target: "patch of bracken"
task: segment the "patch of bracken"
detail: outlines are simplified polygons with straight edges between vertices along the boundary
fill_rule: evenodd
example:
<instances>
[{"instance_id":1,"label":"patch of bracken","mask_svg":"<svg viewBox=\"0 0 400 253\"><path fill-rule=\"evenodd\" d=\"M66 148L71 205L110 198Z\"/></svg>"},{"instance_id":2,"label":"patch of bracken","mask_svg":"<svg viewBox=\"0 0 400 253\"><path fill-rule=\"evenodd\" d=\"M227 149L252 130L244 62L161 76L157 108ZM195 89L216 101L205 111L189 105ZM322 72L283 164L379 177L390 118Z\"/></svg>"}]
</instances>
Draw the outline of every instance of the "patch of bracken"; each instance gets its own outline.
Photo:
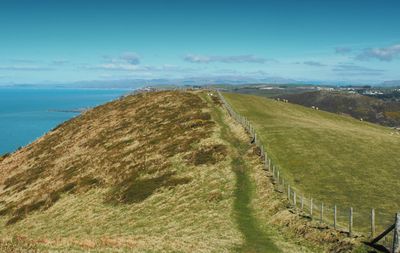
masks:
<instances>
[{"instance_id":1,"label":"patch of bracken","mask_svg":"<svg viewBox=\"0 0 400 253\"><path fill-rule=\"evenodd\" d=\"M178 185L190 183L191 179L186 177L176 177L174 172L166 172L164 174L150 178L141 179L136 175L134 174L122 181L111 189L106 199L108 203L118 204L122 203L125 204L138 203L143 201L149 197L159 189L164 188L169 188L174 187Z\"/></svg>"},{"instance_id":2,"label":"patch of bracken","mask_svg":"<svg viewBox=\"0 0 400 253\"><path fill-rule=\"evenodd\" d=\"M220 161L225 159L225 158L227 154L227 150L226 146L221 144L216 144L218 145L214 145L202 147L196 151L186 156L187 161L195 165L211 164L215 164Z\"/></svg>"}]
</instances>

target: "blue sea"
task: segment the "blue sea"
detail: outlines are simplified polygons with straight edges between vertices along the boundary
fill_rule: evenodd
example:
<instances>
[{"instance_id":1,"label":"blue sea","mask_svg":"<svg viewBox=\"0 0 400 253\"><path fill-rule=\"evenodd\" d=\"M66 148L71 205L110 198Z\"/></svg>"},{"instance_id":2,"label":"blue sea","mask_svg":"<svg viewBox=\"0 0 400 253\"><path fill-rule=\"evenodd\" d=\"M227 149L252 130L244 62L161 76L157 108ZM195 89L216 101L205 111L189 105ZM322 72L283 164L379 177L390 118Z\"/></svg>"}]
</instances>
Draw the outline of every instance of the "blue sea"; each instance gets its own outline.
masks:
<instances>
[{"instance_id":1,"label":"blue sea","mask_svg":"<svg viewBox=\"0 0 400 253\"><path fill-rule=\"evenodd\" d=\"M28 144L52 129L59 124L79 114L73 111L96 106L112 100L120 96L129 92L131 90L106 89L98 90L94 89L90 89L34 88L18 88L0 87L0 155L6 153L14 151L20 147Z\"/></svg>"}]
</instances>

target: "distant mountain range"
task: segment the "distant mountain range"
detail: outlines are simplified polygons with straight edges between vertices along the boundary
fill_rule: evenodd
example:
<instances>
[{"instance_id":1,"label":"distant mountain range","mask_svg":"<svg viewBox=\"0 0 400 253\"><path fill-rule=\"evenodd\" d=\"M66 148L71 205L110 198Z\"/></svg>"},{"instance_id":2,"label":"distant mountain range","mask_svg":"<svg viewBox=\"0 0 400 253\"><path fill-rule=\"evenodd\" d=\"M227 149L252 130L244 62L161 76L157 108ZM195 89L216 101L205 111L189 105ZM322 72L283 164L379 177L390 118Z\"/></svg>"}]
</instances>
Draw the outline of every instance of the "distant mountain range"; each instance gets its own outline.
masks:
<instances>
[{"instance_id":1,"label":"distant mountain range","mask_svg":"<svg viewBox=\"0 0 400 253\"><path fill-rule=\"evenodd\" d=\"M219 77L198 77L175 79L134 79L110 80L86 81L53 85L55 84L49 84L45 86L67 87L86 88L136 88L148 86L171 85L200 85L223 84L230 84L235 85L260 83L279 84L298 83L298 81L290 79L279 78L279 77L274 78L262 79L243 77L217 76ZM30 85L33 86L38 86L36 85Z\"/></svg>"},{"instance_id":2,"label":"distant mountain range","mask_svg":"<svg viewBox=\"0 0 400 253\"><path fill-rule=\"evenodd\" d=\"M245 76L211 76L209 77L198 77L180 78L172 79L174 78L156 79L132 79L110 80L83 81L70 83L63 83L53 84L49 83L45 84L9 84L5 86L22 87L49 87L72 88L138 88L148 86L171 85L201 85L224 84L238 85L251 84L298 84L321 85L339 86L346 85L351 85L355 86L360 85L366 85L362 83L356 84L343 81L331 82L314 80L316 81L302 81L278 77L258 78L253 78ZM374 85L375 86L383 86L387 87L394 86L400 86L400 80L383 81L383 83Z\"/></svg>"},{"instance_id":3,"label":"distant mountain range","mask_svg":"<svg viewBox=\"0 0 400 253\"><path fill-rule=\"evenodd\" d=\"M391 87L396 86L400 86L400 80L392 80L390 81L386 81L382 83L382 86L387 86Z\"/></svg>"}]
</instances>

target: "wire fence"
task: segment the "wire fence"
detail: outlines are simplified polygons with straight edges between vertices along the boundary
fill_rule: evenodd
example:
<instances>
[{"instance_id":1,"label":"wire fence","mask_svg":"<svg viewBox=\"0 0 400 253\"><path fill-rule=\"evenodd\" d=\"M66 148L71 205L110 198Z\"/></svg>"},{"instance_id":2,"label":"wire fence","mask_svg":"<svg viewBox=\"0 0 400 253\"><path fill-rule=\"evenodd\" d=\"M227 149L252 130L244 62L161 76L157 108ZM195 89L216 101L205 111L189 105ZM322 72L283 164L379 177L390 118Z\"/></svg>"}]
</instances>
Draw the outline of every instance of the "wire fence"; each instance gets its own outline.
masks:
<instances>
[{"instance_id":1,"label":"wire fence","mask_svg":"<svg viewBox=\"0 0 400 253\"><path fill-rule=\"evenodd\" d=\"M355 209L352 207L344 207L341 205L335 205L331 203L326 203L315 198L309 194L304 194L291 182L287 180L281 169L277 166L269 155L251 122L245 117L236 112L225 99L218 89L207 88L216 93L221 101L223 106L232 118L240 124L248 132L251 137L253 142L259 150L264 164L264 169L269 171L275 186L278 191L285 195L290 205L300 211L311 219L320 222L321 226L326 226L347 234L350 236L357 235L361 235L373 238L389 227L394 226L393 222L394 214L373 209L368 210L364 209ZM395 237L393 233L381 233L386 235L380 239L380 245L393 250L390 252L395 252L394 247L395 241L400 241L400 221L399 224L399 232ZM199 90L197 89L177 87L171 88L158 89L153 88L137 90L133 94L161 91L179 91L183 92L188 91ZM398 240L393 239L398 237Z\"/></svg>"},{"instance_id":2,"label":"wire fence","mask_svg":"<svg viewBox=\"0 0 400 253\"><path fill-rule=\"evenodd\" d=\"M330 203L325 203L309 195L303 194L297 187L287 180L281 171L268 154L255 129L249 120L245 117L237 113L225 99L219 90L215 90L223 105L231 117L244 127L245 130L250 134L252 141L261 152L261 157L263 160L265 170L270 172L275 183L276 189L286 195L291 206L301 211L312 219L321 222L321 224L331 227L339 231L344 232L351 236L358 234L369 237L373 237L383 230L393 224L394 215L383 212L378 212L374 209L367 210L355 209L352 207L344 207L340 205L333 205ZM391 243L391 236L386 236L384 242Z\"/></svg>"}]
</instances>

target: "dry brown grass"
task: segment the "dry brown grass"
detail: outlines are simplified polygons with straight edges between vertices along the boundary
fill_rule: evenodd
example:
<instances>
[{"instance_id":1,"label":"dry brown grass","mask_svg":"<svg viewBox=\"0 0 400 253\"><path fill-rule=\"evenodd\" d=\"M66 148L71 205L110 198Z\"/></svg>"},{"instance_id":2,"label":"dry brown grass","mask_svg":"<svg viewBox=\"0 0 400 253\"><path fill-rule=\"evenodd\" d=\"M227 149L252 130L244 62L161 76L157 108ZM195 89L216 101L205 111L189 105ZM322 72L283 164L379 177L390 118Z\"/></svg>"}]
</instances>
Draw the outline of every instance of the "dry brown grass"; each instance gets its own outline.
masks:
<instances>
[{"instance_id":1,"label":"dry brown grass","mask_svg":"<svg viewBox=\"0 0 400 253\"><path fill-rule=\"evenodd\" d=\"M210 116L210 105L194 93L176 91L139 94L106 104L90 111L61 125L34 143L0 162L0 223L2 236L6 238L5 245L16 235L25 237L47 249L80 249L95 247L99 252L106 248L141 252L145 250L188 251L195 249L200 252L229 251L241 242L240 234L236 229L230 213L233 200L234 178L229 166L229 158L223 142L219 137L219 128Z\"/></svg>"},{"instance_id":2,"label":"dry brown grass","mask_svg":"<svg viewBox=\"0 0 400 253\"><path fill-rule=\"evenodd\" d=\"M167 158L183 153L195 157L195 165L202 164L202 156L210 155L205 150L211 150L215 147L205 147L199 150L193 150L193 145L203 138L209 137L213 126L209 113L201 112L206 106L198 96L188 93L152 93L133 96L101 106L60 126L34 144L29 146L3 162L0 176L3 187L0 196L3 201L0 215L12 214L12 218L6 224L12 224L20 220L33 211L47 209L60 199L61 194L82 192L97 187L112 187L106 199L115 203L129 203L143 201L160 187L172 187L190 182L190 178L176 178L176 173L167 170L171 165ZM152 178L140 178L144 174L153 174Z\"/></svg>"}]
</instances>

